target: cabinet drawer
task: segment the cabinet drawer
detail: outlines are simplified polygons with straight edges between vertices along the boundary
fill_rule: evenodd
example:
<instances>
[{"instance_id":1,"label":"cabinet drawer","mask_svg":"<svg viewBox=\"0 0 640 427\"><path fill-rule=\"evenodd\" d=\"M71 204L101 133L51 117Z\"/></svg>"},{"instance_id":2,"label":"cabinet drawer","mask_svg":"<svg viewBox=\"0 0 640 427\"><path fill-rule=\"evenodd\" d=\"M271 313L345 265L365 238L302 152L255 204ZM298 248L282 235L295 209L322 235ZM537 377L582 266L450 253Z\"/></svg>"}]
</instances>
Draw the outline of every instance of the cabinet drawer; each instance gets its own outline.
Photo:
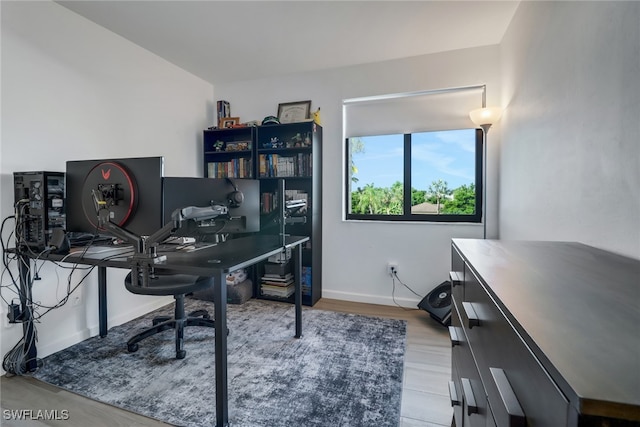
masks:
<instances>
[{"instance_id":1,"label":"cabinet drawer","mask_svg":"<svg viewBox=\"0 0 640 427\"><path fill-rule=\"evenodd\" d=\"M526 418L526 425L530 427L552 427L563 426L567 424L568 402L528 347L510 324L471 270L465 267L465 300L460 305L460 319L467 330L467 338L476 358L479 373L486 390L490 407L498 426L509 425L507 420L512 419L507 412L510 402L505 402L504 385L514 395ZM502 383L500 391L496 381ZM501 371L497 380L496 371ZM494 370L493 376L490 368Z\"/></svg>"},{"instance_id":2,"label":"cabinet drawer","mask_svg":"<svg viewBox=\"0 0 640 427\"><path fill-rule=\"evenodd\" d=\"M452 379L449 384L449 391L451 403L453 410L453 417L455 421L456 427L463 427L463 403L462 390L459 372L457 368L456 360L452 360Z\"/></svg>"},{"instance_id":3,"label":"cabinet drawer","mask_svg":"<svg viewBox=\"0 0 640 427\"><path fill-rule=\"evenodd\" d=\"M457 338L457 342L452 348L452 365L456 367L452 374L456 377L453 378L455 386L462 401L462 411L457 412L454 405L454 416L461 412L462 423L456 417L456 426L473 427L485 427L487 423L487 417L488 411L486 394L466 335L454 301L452 305L452 327L456 328Z\"/></svg>"}]
</instances>

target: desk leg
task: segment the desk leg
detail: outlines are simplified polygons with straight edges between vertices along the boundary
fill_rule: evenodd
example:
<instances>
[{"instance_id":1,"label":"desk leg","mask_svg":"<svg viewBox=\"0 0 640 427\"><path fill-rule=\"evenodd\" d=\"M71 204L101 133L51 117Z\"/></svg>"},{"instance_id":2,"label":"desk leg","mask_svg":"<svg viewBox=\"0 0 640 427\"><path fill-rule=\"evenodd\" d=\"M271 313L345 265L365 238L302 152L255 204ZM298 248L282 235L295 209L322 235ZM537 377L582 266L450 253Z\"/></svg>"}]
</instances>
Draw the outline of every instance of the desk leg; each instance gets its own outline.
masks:
<instances>
[{"instance_id":1,"label":"desk leg","mask_svg":"<svg viewBox=\"0 0 640 427\"><path fill-rule=\"evenodd\" d=\"M28 372L33 372L37 370L38 366L35 330L33 322L32 303L32 285L30 271L31 259L27 256L22 254L18 255L19 269L20 300L22 313L21 320L23 327L23 337L24 341L23 348L23 353L25 360L25 364L24 369Z\"/></svg>"},{"instance_id":2,"label":"desk leg","mask_svg":"<svg viewBox=\"0 0 640 427\"><path fill-rule=\"evenodd\" d=\"M98 266L98 292L99 304L98 308L99 320L99 334L103 339L107 334L107 292L106 267L102 266Z\"/></svg>"},{"instance_id":3,"label":"desk leg","mask_svg":"<svg viewBox=\"0 0 640 427\"><path fill-rule=\"evenodd\" d=\"M215 280L214 287L214 300L215 312L214 316L215 324L215 364L216 386L216 427L224 427L228 426L228 406L227 351L227 297L226 274L221 273Z\"/></svg>"},{"instance_id":4,"label":"desk leg","mask_svg":"<svg viewBox=\"0 0 640 427\"><path fill-rule=\"evenodd\" d=\"M295 288L295 313L296 329L295 338L300 338L302 335L302 298L301 279L302 267L301 269L302 261L302 254L301 245L297 245L294 249L294 253L293 255L295 259L294 264Z\"/></svg>"}]
</instances>

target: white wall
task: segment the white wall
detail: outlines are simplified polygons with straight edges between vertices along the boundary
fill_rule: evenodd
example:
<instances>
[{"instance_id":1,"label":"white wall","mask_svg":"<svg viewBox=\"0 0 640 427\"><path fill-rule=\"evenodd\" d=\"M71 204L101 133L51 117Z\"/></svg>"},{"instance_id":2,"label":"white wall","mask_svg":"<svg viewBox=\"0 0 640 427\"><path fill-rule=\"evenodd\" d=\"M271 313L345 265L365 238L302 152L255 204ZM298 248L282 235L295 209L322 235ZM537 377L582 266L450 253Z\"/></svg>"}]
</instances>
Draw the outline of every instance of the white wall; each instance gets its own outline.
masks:
<instances>
[{"instance_id":1,"label":"white wall","mask_svg":"<svg viewBox=\"0 0 640 427\"><path fill-rule=\"evenodd\" d=\"M323 129L323 297L393 305L391 279L386 272L387 261L398 261L400 278L422 297L437 285L448 279L450 259L450 238L455 237L482 237L482 225L412 223L394 224L374 222L344 222L342 218L343 204L343 176L344 146L342 136L342 99L381 94L453 87L487 83L487 103L494 106L500 100L499 77L499 47L493 46L436 54L372 64L215 86L216 99L230 100L232 116L240 116L241 121L260 120L268 115L276 115L278 103L312 99L312 110L321 107ZM499 130L490 132L489 177L489 236L496 235L497 208L496 201L496 171ZM415 307L420 298L398 284L396 288L396 301L406 306Z\"/></svg>"},{"instance_id":2,"label":"white wall","mask_svg":"<svg viewBox=\"0 0 640 427\"><path fill-rule=\"evenodd\" d=\"M502 42L503 72L503 105L507 106L502 121L502 146L500 156L500 238L507 239L559 240L578 241L640 259L640 2L522 2Z\"/></svg>"},{"instance_id":3,"label":"white wall","mask_svg":"<svg viewBox=\"0 0 640 427\"><path fill-rule=\"evenodd\" d=\"M2 34L1 70L2 116L0 170L1 186L0 209L3 219L13 213L13 172L35 170L65 171L66 160L164 155L166 176L202 176L202 129L212 125L213 114L213 86L162 59L52 2L1 2ZM75 295L81 297L77 306L71 303L46 315L38 326L39 355L44 356L97 333L97 275L94 271ZM141 314L160 303L157 298L132 295L123 286L124 271L110 270L108 296L110 326L118 324ZM68 271L48 263L40 271L41 280L33 283L34 300L50 306L65 294ZM1 353L5 354L18 340L21 333L20 326L5 327L6 303L0 305L2 344ZM16 296L3 288L3 296L10 300ZM6 285L9 278L4 274L1 284ZM75 273L72 282L76 283L81 274Z\"/></svg>"}]
</instances>

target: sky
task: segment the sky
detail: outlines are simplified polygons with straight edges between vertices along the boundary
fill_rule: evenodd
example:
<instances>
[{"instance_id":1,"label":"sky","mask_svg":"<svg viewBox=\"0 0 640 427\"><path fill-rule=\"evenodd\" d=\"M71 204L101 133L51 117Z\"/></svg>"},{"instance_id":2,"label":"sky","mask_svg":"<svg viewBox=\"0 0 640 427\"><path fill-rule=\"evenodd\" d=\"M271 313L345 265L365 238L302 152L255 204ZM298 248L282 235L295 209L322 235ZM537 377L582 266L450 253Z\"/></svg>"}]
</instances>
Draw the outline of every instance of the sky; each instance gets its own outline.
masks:
<instances>
[{"instance_id":1,"label":"sky","mask_svg":"<svg viewBox=\"0 0 640 427\"><path fill-rule=\"evenodd\" d=\"M447 182L449 189L454 189L464 184L474 183L475 167L475 129L465 129L461 130L414 133L412 139L412 186L419 190L427 190L431 182L441 179ZM367 183L373 183L375 187L390 187L394 182L403 180L403 135L382 135L384 136L360 137L364 143L364 153L357 153L352 156L358 171L354 176L360 180L352 188L364 187Z\"/></svg>"}]
</instances>

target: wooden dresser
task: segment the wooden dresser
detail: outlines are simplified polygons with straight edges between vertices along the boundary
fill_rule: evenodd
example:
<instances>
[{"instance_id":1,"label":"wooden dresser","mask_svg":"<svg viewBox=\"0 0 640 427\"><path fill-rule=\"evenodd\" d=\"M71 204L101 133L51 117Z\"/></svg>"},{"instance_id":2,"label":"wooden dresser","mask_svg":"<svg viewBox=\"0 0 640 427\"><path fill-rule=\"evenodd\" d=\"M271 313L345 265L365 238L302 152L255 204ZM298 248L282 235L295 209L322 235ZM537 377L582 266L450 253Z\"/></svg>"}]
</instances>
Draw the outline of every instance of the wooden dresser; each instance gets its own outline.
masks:
<instances>
[{"instance_id":1,"label":"wooden dresser","mask_svg":"<svg viewBox=\"0 0 640 427\"><path fill-rule=\"evenodd\" d=\"M452 342L452 380L449 385L456 427L481 426L526 426L533 427L592 426L612 427L640 426L640 261L578 243L555 242L454 239L452 243L452 325L449 329Z\"/></svg>"}]
</instances>

